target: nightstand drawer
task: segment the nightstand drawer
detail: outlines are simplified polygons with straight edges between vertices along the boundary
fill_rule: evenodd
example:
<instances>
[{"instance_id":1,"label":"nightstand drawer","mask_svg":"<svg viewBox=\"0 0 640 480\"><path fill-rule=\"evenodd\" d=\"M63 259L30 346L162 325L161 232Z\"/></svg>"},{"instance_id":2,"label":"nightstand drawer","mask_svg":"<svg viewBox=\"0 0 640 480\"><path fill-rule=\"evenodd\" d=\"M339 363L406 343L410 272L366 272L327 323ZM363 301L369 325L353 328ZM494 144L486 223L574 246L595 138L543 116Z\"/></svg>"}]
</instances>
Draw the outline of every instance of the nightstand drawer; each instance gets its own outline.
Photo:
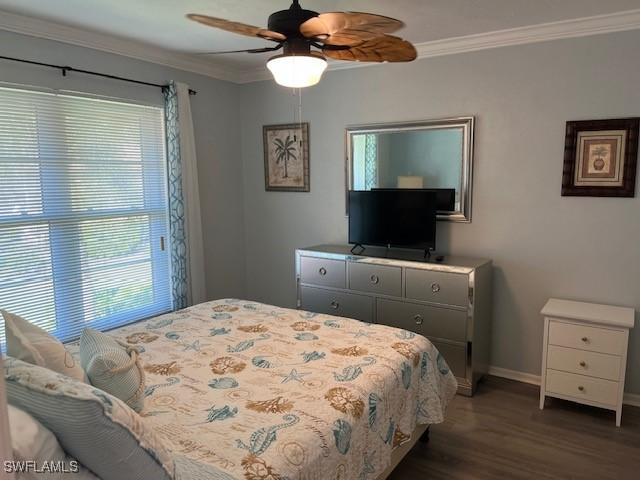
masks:
<instances>
[{"instance_id":1,"label":"nightstand drawer","mask_svg":"<svg viewBox=\"0 0 640 480\"><path fill-rule=\"evenodd\" d=\"M300 292L300 308L308 311L352 318L371 323L373 320L373 298L367 296L303 286Z\"/></svg>"},{"instance_id":2,"label":"nightstand drawer","mask_svg":"<svg viewBox=\"0 0 640 480\"><path fill-rule=\"evenodd\" d=\"M550 320L549 325L549 344L615 355L622 355L626 348L626 334L622 331L567 323L555 320Z\"/></svg>"},{"instance_id":3,"label":"nightstand drawer","mask_svg":"<svg viewBox=\"0 0 640 480\"><path fill-rule=\"evenodd\" d=\"M468 275L461 274L406 268L406 297L430 302L460 306L466 307L469 303L469 286Z\"/></svg>"},{"instance_id":4,"label":"nightstand drawer","mask_svg":"<svg viewBox=\"0 0 640 480\"><path fill-rule=\"evenodd\" d=\"M402 292L402 282L401 267L379 265L353 262L349 262L349 288L353 290L370 292L385 295L401 297Z\"/></svg>"},{"instance_id":5,"label":"nightstand drawer","mask_svg":"<svg viewBox=\"0 0 640 480\"><path fill-rule=\"evenodd\" d=\"M583 400L591 401L610 406L615 406L618 401L619 382L617 382L548 369L546 375L546 390L548 394L557 394L572 397L578 401Z\"/></svg>"},{"instance_id":6,"label":"nightstand drawer","mask_svg":"<svg viewBox=\"0 0 640 480\"><path fill-rule=\"evenodd\" d=\"M453 309L416 304L401 301L382 299L377 299L377 323L380 323L401 328L412 331L431 338L437 338L461 342L466 342L466 330L467 312Z\"/></svg>"},{"instance_id":7,"label":"nightstand drawer","mask_svg":"<svg viewBox=\"0 0 640 480\"><path fill-rule=\"evenodd\" d=\"M346 288L346 261L338 260L309 257L304 256L300 258L301 276L302 283L339 288Z\"/></svg>"},{"instance_id":8,"label":"nightstand drawer","mask_svg":"<svg viewBox=\"0 0 640 480\"><path fill-rule=\"evenodd\" d=\"M549 345L548 349L547 368L611 380L618 381L620 377L621 357L614 355L605 354L581 350L553 345Z\"/></svg>"}]
</instances>

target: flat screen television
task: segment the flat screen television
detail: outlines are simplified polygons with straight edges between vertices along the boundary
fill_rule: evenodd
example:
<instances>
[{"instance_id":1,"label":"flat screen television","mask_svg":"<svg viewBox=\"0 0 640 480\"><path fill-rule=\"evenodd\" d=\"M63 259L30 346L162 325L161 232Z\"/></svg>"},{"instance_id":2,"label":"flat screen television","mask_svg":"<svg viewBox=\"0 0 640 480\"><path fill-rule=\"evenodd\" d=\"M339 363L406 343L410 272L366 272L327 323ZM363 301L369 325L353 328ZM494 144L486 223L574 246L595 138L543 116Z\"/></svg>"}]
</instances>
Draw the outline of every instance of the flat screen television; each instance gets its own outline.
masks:
<instances>
[{"instance_id":1,"label":"flat screen television","mask_svg":"<svg viewBox=\"0 0 640 480\"><path fill-rule=\"evenodd\" d=\"M428 191L432 191L436 193L436 208L438 212L451 212L455 210L455 189L451 188L435 188L431 189L417 189L419 190ZM371 190L396 190L398 189L380 188L374 188Z\"/></svg>"},{"instance_id":2,"label":"flat screen television","mask_svg":"<svg viewBox=\"0 0 640 480\"><path fill-rule=\"evenodd\" d=\"M427 251L435 249L436 235L436 218L437 204L436 191L420 190L388 189L390 190L349 191L349 243L362 246L367 245L419 249Z\"/></svg>"}]
</instances>

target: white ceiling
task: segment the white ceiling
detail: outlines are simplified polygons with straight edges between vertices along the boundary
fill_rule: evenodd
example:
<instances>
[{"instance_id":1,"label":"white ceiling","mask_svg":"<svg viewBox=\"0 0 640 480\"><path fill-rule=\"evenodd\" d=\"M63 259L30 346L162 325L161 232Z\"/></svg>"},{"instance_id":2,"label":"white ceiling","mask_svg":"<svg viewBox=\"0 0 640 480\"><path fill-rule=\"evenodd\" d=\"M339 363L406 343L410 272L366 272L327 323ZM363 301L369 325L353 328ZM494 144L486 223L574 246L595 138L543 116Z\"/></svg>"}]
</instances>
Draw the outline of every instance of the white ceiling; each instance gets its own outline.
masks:
<instances>
[{"instance_id":1,"label":"white ceiling","mask_svg":"<svg viewBox=\"0 0 640 480\"><path fill-rule=\"evenodd\" d=\"M266 27L268 14L289 7L289 0L33 0L0 0L0 10L140 42L172 51L189 54L208 51L249 48L264 46L269 42L224 32L189 21L184 16L188 13L199 13ZM640 0L366 0L302 0L303 7L321 12L332 11L363 11L390 16L403 20L408 26L397 34L415 43L426 42L545 23L606 14L622 11L640 9ZM262 66L270 54L235 54L205 58L216 64L238 71L250 71Z\"/></svg>"}]
</instances>

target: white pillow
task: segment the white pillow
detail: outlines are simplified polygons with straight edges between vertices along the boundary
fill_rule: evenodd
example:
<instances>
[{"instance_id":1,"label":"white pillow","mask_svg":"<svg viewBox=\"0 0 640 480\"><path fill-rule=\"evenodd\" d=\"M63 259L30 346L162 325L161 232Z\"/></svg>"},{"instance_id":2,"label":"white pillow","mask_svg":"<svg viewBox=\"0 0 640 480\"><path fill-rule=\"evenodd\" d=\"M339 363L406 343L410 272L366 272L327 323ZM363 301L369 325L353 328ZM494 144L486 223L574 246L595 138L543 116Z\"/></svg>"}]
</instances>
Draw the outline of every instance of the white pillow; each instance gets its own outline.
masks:
<instances>
[{"instance_id":1,"label":"white pillow","mask_svg":"<svg viewBox=\"0 0 640 480\"><path fill-rule=\"evenodd\" d=\"M37 466L41 466L45 462L64 462L67 457L54 434L35 419L31 415L12 405L8 405L9 429L14 458L17 461L35 461ZM21 479L36 479L41 478L37 472L22 472L19 477ZM61 475L52 475L52 478L61 478Z\"/></svg>"},{"instance_id":2,"label":"white pillow","mask_svg":"<svg viewBox=\"0 0 640 480\"><path fill-rule=\"evenodd\" d=\"M18 316L4 310L0 310L5 322L6 341L8 355L32 364L47 368L56 372L64 374L81 381L85 381L85 373L73 357L65 348L61 342L44 330Z\"/></svg>"},{"instance_id":3,"label":"white pillow","mask_svg":"<svg viewBox=\"0 0 640 480\"><path fill-rule=\"evenodd\" d=\"M64 466L67 470L73 472L73 479L82 480L97 479L90 472L71 457L66 455L54 434L29 414L12 405L8 405L9 430L13 454L13 461L33 461L38 468L43 469L45 463ZM51 480L67 478L68 473L61 472L51 473L39 473L32 470L17 473L17 480L40 480L45 477Z\"/></svg>"}]
</instances>

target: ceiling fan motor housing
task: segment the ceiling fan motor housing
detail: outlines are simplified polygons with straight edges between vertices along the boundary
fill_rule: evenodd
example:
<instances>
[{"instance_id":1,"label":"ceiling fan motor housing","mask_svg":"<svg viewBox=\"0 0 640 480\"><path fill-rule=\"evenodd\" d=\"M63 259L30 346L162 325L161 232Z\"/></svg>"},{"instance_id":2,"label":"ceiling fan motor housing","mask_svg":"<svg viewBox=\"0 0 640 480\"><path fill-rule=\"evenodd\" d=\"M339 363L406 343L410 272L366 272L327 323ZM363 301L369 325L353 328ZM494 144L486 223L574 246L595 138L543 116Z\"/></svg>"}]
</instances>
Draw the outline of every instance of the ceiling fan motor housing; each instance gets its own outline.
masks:
<instances>
[{"instance_id":1,"label":"ceiling fan motor housing","mask_svg":"<svg viewBox=\"0 0 640 480\"><path fill-rule=\"evenodd\" d=\"M270 15L268 19L268 29L282 34L286 36L288 40L295 38L304 38L300 31L300 25L310 19L319 16L318 12L302 9L296 0L289 9L278 11Z\"/></svg>"}]
</instances>

